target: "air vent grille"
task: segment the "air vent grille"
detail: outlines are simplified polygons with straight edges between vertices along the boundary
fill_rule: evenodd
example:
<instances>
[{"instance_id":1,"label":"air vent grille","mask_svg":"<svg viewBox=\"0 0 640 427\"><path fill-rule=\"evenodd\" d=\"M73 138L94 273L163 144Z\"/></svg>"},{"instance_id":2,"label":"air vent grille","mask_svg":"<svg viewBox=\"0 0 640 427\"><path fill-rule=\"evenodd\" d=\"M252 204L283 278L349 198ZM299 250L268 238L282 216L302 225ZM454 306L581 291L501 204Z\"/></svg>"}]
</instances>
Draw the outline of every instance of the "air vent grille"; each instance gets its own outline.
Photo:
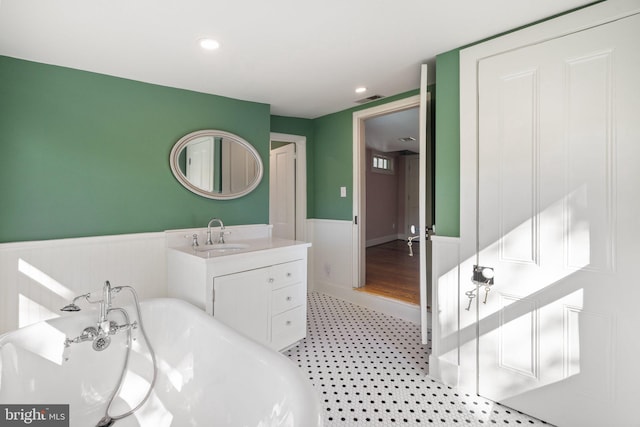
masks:
<instances>
[{"instance_id":1,"label":"air vent grille","mask_svg":"<svg viewBox=\"0 0 640 427\"><path fill-rule=\"evenodd\" d=\"M416 141L416 138L412 137L402 137L404 138L399 138L398 141L406 143Z\"/></svg>"},{"instance_id":2,"label":"air vent grille","mask_svg":"<svg viewBox=\"0 0 640 427\"><path fill-rule=\"evenodd\" d=\"M374 101L385 97L382 95L374 95L358 100L356 100L355 103L359 104L363 104Z\"/></svg>"}]
</instances>

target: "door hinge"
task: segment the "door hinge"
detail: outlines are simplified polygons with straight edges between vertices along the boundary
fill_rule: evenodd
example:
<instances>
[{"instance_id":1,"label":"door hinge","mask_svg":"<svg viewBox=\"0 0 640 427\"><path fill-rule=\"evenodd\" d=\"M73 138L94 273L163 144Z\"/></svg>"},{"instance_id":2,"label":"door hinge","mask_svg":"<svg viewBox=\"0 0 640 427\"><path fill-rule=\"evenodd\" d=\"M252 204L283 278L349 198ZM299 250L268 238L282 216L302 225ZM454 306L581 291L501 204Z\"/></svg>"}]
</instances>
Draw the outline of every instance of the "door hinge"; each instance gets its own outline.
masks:
<instances>
[{"instance_id":1,"label":"door hinge","mask_svg":"<svg viewBox=\"0 0 640 427\"><path fill-rule=\"evenodd\" d=\"M431 236L435 234L435 226L429 226L425 227L425 239L427 240L431 240Z\"/></svg>"},{"instance_id":2,"label":"door hinge","mask_svg":"<svg viewBox=\"0 0 640 427\"><path fill-rule=\"evenodd\" d=\"M358 215L354 216L354 224L357 225L358 223L358 216L356 216Z\"/></svg>"}]
</instances>

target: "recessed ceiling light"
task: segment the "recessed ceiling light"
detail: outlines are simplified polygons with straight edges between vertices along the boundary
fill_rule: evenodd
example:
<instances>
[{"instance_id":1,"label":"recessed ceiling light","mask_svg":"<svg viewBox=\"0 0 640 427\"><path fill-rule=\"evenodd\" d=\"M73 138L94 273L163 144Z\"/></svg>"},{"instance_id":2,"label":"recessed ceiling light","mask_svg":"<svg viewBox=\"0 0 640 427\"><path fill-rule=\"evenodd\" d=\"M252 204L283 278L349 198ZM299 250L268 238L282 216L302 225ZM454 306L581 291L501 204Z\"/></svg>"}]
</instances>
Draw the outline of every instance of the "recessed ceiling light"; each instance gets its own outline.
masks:
<instances>
[{"instance_id":1,"label":"recessed ceiling light","mask_svg":"<svg viewBox=\"0 0 640 427\"><path fill-rule=\"evenodd\" d=\"M213 39L208 38L204 38L199 40L199 43L202 48L208 50L215 50L219 48L220 46L219 42Z\"/></svg>"},{"instance_id":2,"label":"recessed ceiling light","mask_svg":"<svg viewBox=\"0 0 640 427\"><path fill-rule=\"evenodd\" d=\"M365 87L359 87L355 89L355 92L358 93L363 93L367 91L367 88Z\"/></svg>"}]
</instances>

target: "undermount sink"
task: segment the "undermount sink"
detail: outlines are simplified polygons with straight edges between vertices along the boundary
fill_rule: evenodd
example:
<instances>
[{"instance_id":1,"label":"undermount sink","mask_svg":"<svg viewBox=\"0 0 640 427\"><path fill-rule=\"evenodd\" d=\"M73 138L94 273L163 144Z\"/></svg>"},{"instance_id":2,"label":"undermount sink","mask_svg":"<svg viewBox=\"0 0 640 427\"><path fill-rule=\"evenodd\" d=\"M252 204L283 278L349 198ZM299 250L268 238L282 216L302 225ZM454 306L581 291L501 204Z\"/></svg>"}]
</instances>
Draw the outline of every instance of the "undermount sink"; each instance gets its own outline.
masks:
<instances>
[{"instance_id":1,"label":"undermount sink","mask_svg":"<svg viewBox=\"0 0 640 427\"><path fill-rule=\"evenodd\" d=\"M247 249L249 246L248 244L240 243L217 243L219 244L205 245L195 247L196 252L200 252L217 251L222 252L226 251Z\"/></svg>"}]
</instances>

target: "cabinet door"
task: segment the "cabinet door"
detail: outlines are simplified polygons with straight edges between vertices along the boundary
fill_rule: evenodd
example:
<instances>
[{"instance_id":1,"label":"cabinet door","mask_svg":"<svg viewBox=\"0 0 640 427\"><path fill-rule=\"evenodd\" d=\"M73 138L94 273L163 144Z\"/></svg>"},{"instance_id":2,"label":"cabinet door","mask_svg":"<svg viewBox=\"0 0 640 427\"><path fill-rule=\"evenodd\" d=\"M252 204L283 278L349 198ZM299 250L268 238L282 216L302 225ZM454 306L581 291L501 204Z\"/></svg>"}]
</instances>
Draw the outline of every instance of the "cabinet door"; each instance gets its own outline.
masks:
<instances>
[{"instance_id":1,"label":"cabinet door","mask_svg":"<svg viewBox=\"0 0 640 427\"><path fill-rule=\"evenodd\" d=\"M214 307L213 314L215 318L239 332L261 343L269 343L269 304L271 290L267 280L268 276L266 269L257 269L244 272L214 278Z\"/></svg>"}]
</instances>

